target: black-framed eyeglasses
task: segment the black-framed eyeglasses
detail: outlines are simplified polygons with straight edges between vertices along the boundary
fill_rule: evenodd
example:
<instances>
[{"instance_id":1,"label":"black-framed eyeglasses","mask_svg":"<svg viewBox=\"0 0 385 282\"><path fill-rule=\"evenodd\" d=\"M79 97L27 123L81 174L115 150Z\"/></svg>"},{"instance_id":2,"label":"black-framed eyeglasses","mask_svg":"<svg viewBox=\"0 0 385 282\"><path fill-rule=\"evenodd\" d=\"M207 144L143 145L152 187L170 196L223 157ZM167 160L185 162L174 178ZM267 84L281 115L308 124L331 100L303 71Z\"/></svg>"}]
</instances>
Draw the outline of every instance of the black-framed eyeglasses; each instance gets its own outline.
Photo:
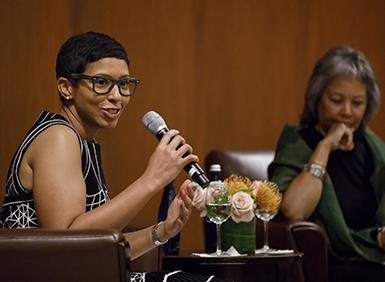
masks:
<instances>
[{"instance_id":1,"label":"black-framed eyeglasses","mask_svg":"<svg viewBox=\"0 0 385 282\"><path fill-rule=\"evenodd\" d=\"M140 82L140 80L136 78L130 77L119 79L114 79L102 76L91 76L83 74L75 73L70 74L66 77L76 81L81 80L88 80L92 82L92 86L93 90L96 94L103 95L108 94L113 88L116 84L118 86L119 92L122 96L130 96L134 95L137 87Z\"/></svg>"}]
</instances>

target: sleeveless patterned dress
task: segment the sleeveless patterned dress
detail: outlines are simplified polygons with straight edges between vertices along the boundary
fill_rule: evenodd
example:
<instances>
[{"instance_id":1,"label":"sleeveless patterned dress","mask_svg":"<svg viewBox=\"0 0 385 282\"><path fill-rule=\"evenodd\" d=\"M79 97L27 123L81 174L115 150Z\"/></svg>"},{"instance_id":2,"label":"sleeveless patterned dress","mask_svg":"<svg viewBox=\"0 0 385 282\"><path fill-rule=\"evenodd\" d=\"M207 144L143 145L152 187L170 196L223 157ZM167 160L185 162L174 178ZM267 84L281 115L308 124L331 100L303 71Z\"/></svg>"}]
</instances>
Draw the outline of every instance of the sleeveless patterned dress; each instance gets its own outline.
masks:
<instances>
[{"instance_id":1,"label":"sleeveless patterned dress","mask_svg":"<svg viewBox=\"0 0 385 282\"><path fill-rule=\"evenodd\" d=\"M34 203L33 193L27 190L23 187L19 178L19 174L20 164L24 154L29 146L41 132L54 125L64 125L74 130L78 137L82 156L82 167L83 175L86 185L86 211L96 208L105 203L109 198L101 163L100 150L100 145L94 141L90 142L83 139L67 120L66 118L60 115L43 111L35 122L17 150L12 160L8 173L3 207L0 212L0 224L5 228L35 228L39 227L39 223L36 214Z\"/></svg>"}]
</instances>

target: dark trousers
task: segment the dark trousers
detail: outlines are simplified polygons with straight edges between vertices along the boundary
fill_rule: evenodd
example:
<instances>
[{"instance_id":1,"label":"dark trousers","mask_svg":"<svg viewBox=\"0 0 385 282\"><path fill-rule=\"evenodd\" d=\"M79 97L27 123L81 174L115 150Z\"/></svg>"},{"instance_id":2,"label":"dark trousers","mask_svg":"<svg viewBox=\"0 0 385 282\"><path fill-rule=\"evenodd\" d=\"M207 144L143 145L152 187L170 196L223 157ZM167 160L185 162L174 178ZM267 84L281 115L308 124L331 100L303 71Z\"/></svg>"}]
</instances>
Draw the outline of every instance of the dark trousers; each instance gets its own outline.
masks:
<instances>
[{"instance_id":1,"label":"dark trousers","mask_svg":"<svg viewBox=\"0 0 385 282\"><path fill-rule=\"evenodd\" d=\"M329 282L385 282L385 265L382 265L369 262L357 261L348 261L350 262L333 263L329 265Z\"/></svg>"}]
</instances>

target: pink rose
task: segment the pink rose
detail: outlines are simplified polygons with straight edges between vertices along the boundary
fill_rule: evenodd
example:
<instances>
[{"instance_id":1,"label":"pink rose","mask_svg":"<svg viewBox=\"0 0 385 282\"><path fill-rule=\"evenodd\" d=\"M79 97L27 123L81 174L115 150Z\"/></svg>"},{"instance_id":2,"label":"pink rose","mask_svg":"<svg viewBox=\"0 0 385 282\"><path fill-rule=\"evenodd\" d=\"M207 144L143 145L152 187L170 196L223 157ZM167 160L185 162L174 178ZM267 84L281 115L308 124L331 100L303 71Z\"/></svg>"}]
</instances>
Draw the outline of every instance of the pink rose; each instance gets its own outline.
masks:
<instances>
[{"instance_id":1,"label":"pink rose","mask_svg":"<svg viewBox=\"0 0 385 282\"><path fill-rule=\"evenodd\" d=\"M231 211L232 209L231 217L235 223L244 222L250 222L254 217L254 202L251 196L247 193L241 191L236 193L231 197L230 203L231 201Z\"/></svg>"},{"instance_id":2,"label":"pink rose","mask_svg":"<svg viewBox=\"0 0 385 282\"><path fill-rule=\"evenodd\" d=\"M201 211L200 216L201 217L205 217L207 212L206 211L206 205L208 202L212 202L214 197L214 191L212 187L208 187L204 189L203 189L199 185L196 189L195 187L194 196L192 201L192 205L197 209Z\"/></svg>"}]
</instances>

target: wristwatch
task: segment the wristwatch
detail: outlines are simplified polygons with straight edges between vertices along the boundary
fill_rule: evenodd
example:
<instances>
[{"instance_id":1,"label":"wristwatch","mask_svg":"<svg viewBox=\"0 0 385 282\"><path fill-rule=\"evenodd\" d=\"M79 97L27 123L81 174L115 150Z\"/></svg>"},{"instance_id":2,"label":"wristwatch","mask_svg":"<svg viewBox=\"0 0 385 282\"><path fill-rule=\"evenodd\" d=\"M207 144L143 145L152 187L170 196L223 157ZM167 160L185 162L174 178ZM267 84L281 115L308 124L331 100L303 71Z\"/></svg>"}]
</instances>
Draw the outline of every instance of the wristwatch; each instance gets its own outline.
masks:
<instances>
[{"instance_id":1,"label":"wristwatch","mask_svg":"<svg viewBox=\"0 0 385 282\"><path fill-rule=\"evenodd\" d=\"M304 172L308 172L315 177L321 180L323 180L324 176L326 172L325 168L322 166L318 164L314 163L310 164L305 164L303 170Z\"/></svg>"},{"instance_id":2,"label":"wristwatch","mask_svg":"<svg viewBox=\"0 0 385 282\"><path fill-rule=\"evenodd\" d=\"M153 242L156 246L160 246L168 242L168 239L164 240L165 241L160 241L158 235L157 236L157 231L160 225L163 224L163 220L152 227L151 234L151 238Z\"/></svg>"}]
</instances>

